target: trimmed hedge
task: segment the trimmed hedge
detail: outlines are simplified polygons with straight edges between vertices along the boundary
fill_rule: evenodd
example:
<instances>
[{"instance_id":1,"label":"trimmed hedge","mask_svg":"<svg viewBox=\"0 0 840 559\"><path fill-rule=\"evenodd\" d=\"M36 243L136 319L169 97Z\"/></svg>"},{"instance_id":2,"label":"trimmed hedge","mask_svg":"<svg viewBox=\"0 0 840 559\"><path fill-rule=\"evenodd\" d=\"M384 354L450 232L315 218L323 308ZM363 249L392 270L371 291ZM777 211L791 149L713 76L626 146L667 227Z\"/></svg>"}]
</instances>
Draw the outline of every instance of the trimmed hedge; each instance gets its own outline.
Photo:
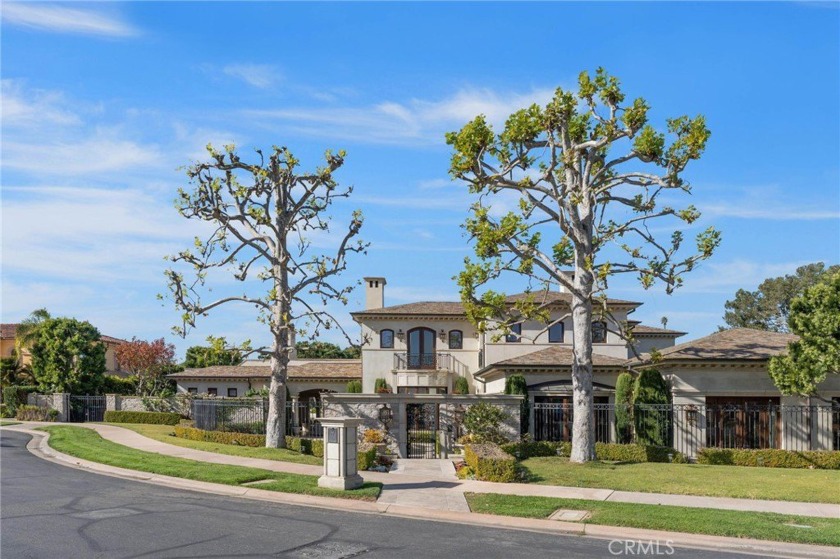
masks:
<instances>
[{"instance_id":1,"label":"trimmed hedge","mask_svg":"<svg viewBox=\"0 0 840 559\"><path fill-rule=\"evenodd\" d=\"M31 405L21 405L17 407L15 418L24 421L44 421L51 422L56 421L58 414L58 410Z\"/></svg>"},{"instance_id":2,"label":"trimmed hedge","mask_svg":"<svg viewBox=\"0 0 840 559\"><path fill-rule=\"evenodd\" d=\"M570 443L566 442L536 441L521 441L501 445L501 449L521 460L533 457L566 456L570 455Z\"/></svg>"},{"instance_id":3,"label":"trimmed hedge","mask_svg":"<svg viewBox=\"0 0 840 559\"><path fill-rule=\"evenodd\" d=\"M687 461L683 454L669 447L651 446L632 444L595 443L596 459L606 461L637 462L663 462L686 463ZM571 450L571 442L523 441L521 442L502 445L501 449L521 460L533 457L559 456L566 457L570 456ZM668 460L670 454L673 460Z\"/></svg>"},{"instance_id":4,"label":"trimmed hedge","mask_svg":"<svg viewBox=\"0 0 840 559\"><path fill-rule=\"evenodd\" d=\"M698 452L697 463L712 465L729 465L759 467L782 468L830 469L840 469L840 451L794 451L778 449L738 449L704 448Z\"/></svg>"},{"instance_id":5,"label":"trimmed hedge","mask_svg":"<svg viewBox=\"0 0 840 559\"><path fill-rule=\"evenodd\" d=\"M176 437L191 440L254 447L265 447L265 435L243 433L224 431L210 431L187 427L174 426L174 432Z\"/></svg>"},{"instance_id":6,"label":"trimmed hedge","mask_svg":"<svg viewBox=\"0 0 840 559\"><path fill-rule=\"evenodd\" d=\"M324 453L323 443L323 439L313 439L289 436L285 436L285 440L287 449L304 454L312 455L316 457L323 457Z\"/></svg>"},{"instance_id":7,"label":"trimmed hedge","mask_svg":"<svg viewBox=\"0 0 840 559\"><path fill-rule=\"evenodd\" d=\"M517 464L516 459L494 443L485 443L481 444L466 444L464 450L465 460L474 473L477 480L499 482L514 482L517 478Z\"/></svg>"},{"instance_id":8,"label":"trimmed hedge","mask_svg":"<svg viewBox=\"0 0 840 559\"><path fill-rule=\"evenodd\" d=\"M110 410L105 412L104 419L105 422L117 423L150 424L178 425L181 418L178 413L164 412L118 411Z\"/></svg>"}]
</instances>

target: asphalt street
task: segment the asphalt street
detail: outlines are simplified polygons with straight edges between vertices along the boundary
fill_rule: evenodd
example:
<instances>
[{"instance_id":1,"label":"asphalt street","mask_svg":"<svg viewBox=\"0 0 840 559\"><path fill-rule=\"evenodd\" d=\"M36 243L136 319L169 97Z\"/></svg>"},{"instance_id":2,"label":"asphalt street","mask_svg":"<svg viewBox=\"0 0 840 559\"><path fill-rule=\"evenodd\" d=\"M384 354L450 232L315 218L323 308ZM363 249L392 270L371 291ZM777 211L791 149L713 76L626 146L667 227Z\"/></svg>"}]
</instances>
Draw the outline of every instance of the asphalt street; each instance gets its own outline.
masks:
<instances>
[{"instance_id":1,"label":"asphalt street","mask_svg":"<svg viewBox=\"0 0 840 559\"><path fill-rule=\"evenodd\" d=\"M630 556L609 552L623 549L623 544L611 544L609 540L497 529L265 503L177 490L86 472L42 460L25 450L29 435L4 431L0 437L0 552L2 559L33 558L128 558L291 557L321 559L400 557L413 558L582 558ZM709 559L720 557L722 553L670 548L661 541L658 556ZM730 554L727 558L755 556Z\"/></svg>"}]
</instances>

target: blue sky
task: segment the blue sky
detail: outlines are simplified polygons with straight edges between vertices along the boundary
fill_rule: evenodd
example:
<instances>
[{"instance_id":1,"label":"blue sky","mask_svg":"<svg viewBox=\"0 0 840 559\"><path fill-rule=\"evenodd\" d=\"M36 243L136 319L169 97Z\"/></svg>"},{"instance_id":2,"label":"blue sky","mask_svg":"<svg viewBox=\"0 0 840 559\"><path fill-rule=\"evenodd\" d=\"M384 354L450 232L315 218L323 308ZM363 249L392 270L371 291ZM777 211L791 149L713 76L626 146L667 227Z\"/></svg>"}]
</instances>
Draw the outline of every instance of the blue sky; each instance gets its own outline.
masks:
<instances>
[{"instance_id":1,"label":"blue sky","mask_svg":"<svg viewBox=\"0 0 840 559\"><path fill-rule=\"evenodd\" d=\"M253 147L288 146L311 167L327 147L349 152L338 180L356 186L352 199L335 207L336 224L358 206L367 217L362 236L372 244L368 255L353 259L345 276L347 282L368 274L387 276L386 303L458 298L452 279L470 250L460 228L471 200L464 188L447 180L449 153L442 136L483 112L496 123L518 108L547 99L556 86L574 86L578 72L603 66L621 79L627 95L647 97L655 125L678 114L705 114L713 134L705 156L687 171L694 190L691 201L705 214L695 229L713 225L724 233L718 254L686 278L686 286L670 297L659 287L646 292L631 280L614 281L610 295L645 302L634 317L656 325L666 315L670 326L691 333L683 340L713 332L722 321L723 303L740 288L753 289L763 278L792 272L798 265L815 261L840 262L840 10L830 3L539 3L315 4L290 3L4 3L2 17L2 321L18 321L38 307L88 320L113 337L168 338L182 351L211 334L258 343L266 339L248 308L224 307L203 321L185 341L169 334L178 317L171 304L157 302L156 294L165 292L163 256L189 245L202 226L179 217L171 205L178 187L187 185L181 167L202 156L204 144L234 142L247 154ZM340 316L352 335L358 331L346 313L362 306L363 293L358 290ZM328 248L334 239L328 235L315 244Z\"/></svg>"}]
</instances>

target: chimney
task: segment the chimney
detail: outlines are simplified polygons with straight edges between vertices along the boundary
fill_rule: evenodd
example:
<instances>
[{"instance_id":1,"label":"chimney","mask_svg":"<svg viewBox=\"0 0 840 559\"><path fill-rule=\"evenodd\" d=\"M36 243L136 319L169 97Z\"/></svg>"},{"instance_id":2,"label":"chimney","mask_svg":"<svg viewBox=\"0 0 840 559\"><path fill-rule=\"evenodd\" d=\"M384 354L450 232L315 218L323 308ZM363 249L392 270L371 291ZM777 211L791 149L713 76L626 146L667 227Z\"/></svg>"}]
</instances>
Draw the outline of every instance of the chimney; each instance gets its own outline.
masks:
<instances>
[{"instance_id":1,"label":"chimney","mask_svg":"<svg viewBox=\"0 0 840 559\"><path fill-rule=\"evenodd\" d=\"M386 283L386 279L383 277L366 277L362 279L366 285L366 299L365 310L379 309L384 307L384 287Z\"/></svg>"}]
</instances>

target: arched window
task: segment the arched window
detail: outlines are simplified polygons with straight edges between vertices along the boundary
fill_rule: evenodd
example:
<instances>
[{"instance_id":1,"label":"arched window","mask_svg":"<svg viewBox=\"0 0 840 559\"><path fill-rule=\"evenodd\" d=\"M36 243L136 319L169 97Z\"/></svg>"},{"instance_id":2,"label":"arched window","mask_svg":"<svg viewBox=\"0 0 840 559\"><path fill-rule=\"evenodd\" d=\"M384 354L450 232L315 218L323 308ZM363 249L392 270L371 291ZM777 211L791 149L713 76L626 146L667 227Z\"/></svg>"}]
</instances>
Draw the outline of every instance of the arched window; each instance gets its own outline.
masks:
<instances>
[{"instance_id":1,"label":"arched window","mask_svg":"<svg viewBox=\"0 0 840 559\"><path fill-rule=\"evenodd\" d=\"M389 329L384 329L380 331L380 348L384 349L393 348L394 346L394 334L393 330Z\"/></svg>"},{"instance_id":2,"label":"arched window","mask_svg":"<svg viewBox=\"0 0 840 559\"><path fill-rule=\"evenodd\" d=\"M449 349L463 349L463 335L462 331L458 330L450 330L449 333Z\"/></svg>"},{"instance_id":3,"label":"arched window","mask_svg":"<svg viewBox=\"0 0 840 559\"><path fill-rule=\"evenodd\" d=\"M606 322L600 321L596 321L592 323L592 343L607 343L607 326Z\"/></svg>"},{"instance_id":4,"label":"arched window","mask_svg":"<svg viewBox=\"0 0 840 559\"><path fill-rule=\"evenodd\" d=\"M564 339L564 326L563 322L558 322L551 325L548 330L549 343L563 343Z\"/></svg>"}]
</instances>

